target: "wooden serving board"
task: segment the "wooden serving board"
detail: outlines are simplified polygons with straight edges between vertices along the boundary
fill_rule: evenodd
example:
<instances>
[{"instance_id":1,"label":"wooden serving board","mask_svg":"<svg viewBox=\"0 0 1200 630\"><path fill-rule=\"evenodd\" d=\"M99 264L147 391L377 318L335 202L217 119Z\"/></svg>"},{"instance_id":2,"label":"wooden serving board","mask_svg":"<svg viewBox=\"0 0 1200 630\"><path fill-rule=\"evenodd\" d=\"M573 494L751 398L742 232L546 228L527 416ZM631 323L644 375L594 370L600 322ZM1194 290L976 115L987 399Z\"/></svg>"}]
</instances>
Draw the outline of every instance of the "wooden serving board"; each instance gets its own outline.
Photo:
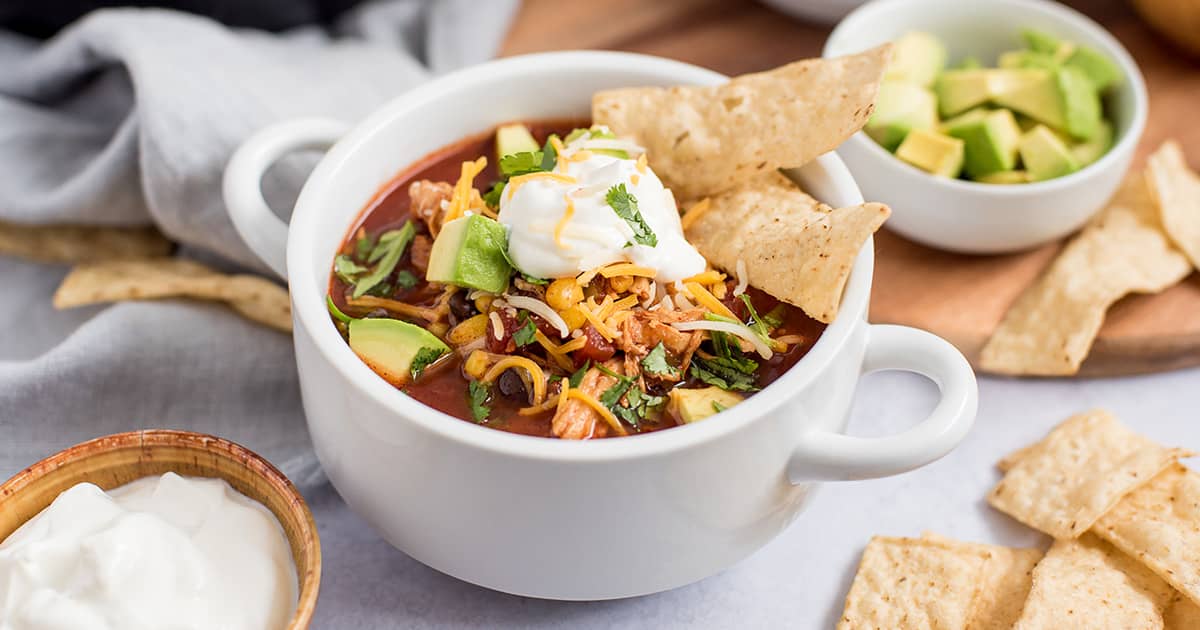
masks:
<instances>
[{"instance_id":1,"label":"wooden serving board","mask_svg":"<svg viewBox=\"0 0 1200 630\"><path fill-rule=\"evenodd\" d=\"M830 28L796 21L750 0L576 0L567 4L553 0L526 0L503 46L504 55L572 48L628 50L678 59L733 74L762 70L801 58L817 56ZM1056 243L1023 254L981 257L948 254L917 245L885 230L876 237L877 259L870 317L873 322L906 324L930 330L955 344L973 361L1015 297L1034 280L1062 246ZM1131 296L1113 306L1080 375L1105 376L1152 372L1200 364L1200 274L1193 274L1181 284L1155 296ZM1126 3L1109 0L1080 0L1069 3L1106 26L1131 51L1144 72L1151 101L1150 118L1133 168L1141 168L1145 157L1167 138L1178 137L1194 168L1200 167L1200 67L1170 47L1135 15Z\"/></svg>"}]
</instances>

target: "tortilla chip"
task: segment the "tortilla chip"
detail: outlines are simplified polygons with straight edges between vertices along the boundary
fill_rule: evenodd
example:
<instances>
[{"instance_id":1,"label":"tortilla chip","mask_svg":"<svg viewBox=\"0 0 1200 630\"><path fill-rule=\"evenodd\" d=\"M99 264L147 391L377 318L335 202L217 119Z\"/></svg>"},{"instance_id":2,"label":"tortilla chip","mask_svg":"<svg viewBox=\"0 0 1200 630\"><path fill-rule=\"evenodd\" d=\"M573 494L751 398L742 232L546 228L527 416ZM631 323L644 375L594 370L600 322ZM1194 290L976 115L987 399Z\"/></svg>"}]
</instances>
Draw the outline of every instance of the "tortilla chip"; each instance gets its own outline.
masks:
<instances>
[{"instance_id":1,"label":"tortilla chip","mask_svg":"<svg viewBox=\"0 0 1200 630\"><path fill-rule=\"evenodd\" d=\"M1020 617L1013 630L1063 630L1069 628L1149 629L1163 627L1163 612L1173 594L1169 586L1147 569L1094 535L1088 533L1077 540L1061 540L1056 542L1033 571L1033 585Z\"/></svg>"},{"instance_id":2,"label":"tortilla chip","mask_svg":"<svg viewBox=\"0 0 1200 630\"><path fill-rule=\"evenodd\" d=\"M1177 141L1171 140L1166 142L1147 160L1146 181L1158 207L1163 227L1173 243L1191 260L1196 269L1200 269L1200 177L1188 167L1185 157Z\"/></svg>"},{"instance_id":3,"label":"tortilla chip","mask_svg":"<svg viewBox=\"0 0 1200 630\"><path fill-rule=\"evenodd\" d=\"M1121 425L1113 416L1102 410L1093 410L1069 418L1049 433L1037 447L1014 465L988 495L989 504L1020 521L1059 539L1074 538L1086 531L1125 496L1147 482L1177 459L1188 454L1181 449L1163 447Z\"/></svg>"},{"instance_id":4,"label":"tortilla chip","mask_svg":"<svg viewBox=\"0 0 1200 630\"><path fill-rule=\"evenodd\" d=\"M61 309L98 303L182 297L226 302L245 317L282 331L293 330L287 290L261 277L248 275L224 275L198 263L178 258L154 259L114 261L81 265L73 269L64 279L54 296L54 307Z\"/></svg>"},{"instance_id":5,"label":"tortilla chip","mask_svg":"<svg viewBox=\"0 0 1200 630\"><path fill-rule=\"evenodd\" d=\"M721 192L761 174L781 168L798 167L831 150L865 125L873 110L875 97L889 56L890 44L858 54L834 59L806 59L765 72L739 76L720 86L635 87L597 92L593 97L592 116L594 123L606 125L618 135L631 136L646 148L651 167L680 199L692 199Z\"/></svg>"},{"instance_id":6,"label":"tortilla chip","mask_svg":"<svg viewBox=\"0 0 1200 630\"><path fill-rule=\"evenodd\" d=\"M889 207L877 203L834 209L813 199L780 173L770 174L711 198L711 205L686 231L687 238L710 263L730 273L736 273L738 259L744 262L749 284L802 309L814 319L828 323L835 317L855 258L866 241L883 223L890 213Z\"/></svg>"},{"instance_id":7,"label":"tortilla chip","mask_svg":"<svg viewBox=\"0 0 1200 630\"><path fill-rule=\"evenodd\" d=\"M1127 202L1141 197L1126 189L1088 226L1068 243L1039 279L1019 296L981 352L980 368L993 373L1052 376L1075 374L1089 351L1110 306L1128 293L1155 293L1175 284L1188 275L1190 268L1188 260L1173 248L1157 226L1147 219L1148 209Z\"/></svg>"},{"instance_id":8,"label":"tortilla chip","mask_svg":"<svg viewBox=\"0 0 1200 630\"><path fill-rule=\"evenodd\" d=\"M1177 593L1164 614L1164 630L1195 630L1200 628L1200 606L1188 598Z\"/></svg>"},{"instance_id":9,"label":"tortilla chip","mask_svg":"<svg viewBox=\"0 0 1200 630\"><path fill-rule=\"evenodd\" d=\"M999 460L996 465L1001 472L1007 472L1020 461L1035 451L1041 445L1041 441L1018 449L1006 455Z\"/></svg>"},{"instance_id":10,"label":"tortilla chip","mask_svg":"<svg viewBox=\"0 0 1200 630\"><path fill-rule=\"evenodd\" d=\"M58 263L73 263L158 257L168 255L173 245L154 228L129 228L50 225L42 226L23 225L0 221L0 254L16 256L39 262Z\"/></svg>"},{"instance_id":11,"label":"tortilla chip","mask_svg":"<svg viewBox=\"0 0 1200 630\"><path fill-rule=\"evenodd\" d=\"M877 537L872 538L864 551L857 573L846 598L844 612L837 626L839 630L886 628L965 628L980 588L979 578L989 557L988 553L977 549L969 549L935 540Z\"/></svg>"},{"instance_id":12,"label":"tortilla chip","mask_svg":"<svg viewBox=\"0 0 1200 630\"><path fill-rule=\"evenodd\" d=\"M987 556L979 581L981 587L965 626L965 630L1009 630L1021 614L1024 603L1032 586L1032 573L1035 566L1043 555L1040 550L1027 548L1017 549L993 545L957 541L927 532L922 534L922 540L936 541L956 549L982 552Z\"/></svg>"},{"instance_id":13,"label":"tortilla chip","mask_svg":"<svg viewBox=\"0 0 1200 630\"><path fill-rule=\"evenodd\" d=\"M1127 496L1097 522L1093 531L1130 556L1137 559L1178 591L1200 605L1200 476L1177 463Z\"/></svg>"}]
</instances>

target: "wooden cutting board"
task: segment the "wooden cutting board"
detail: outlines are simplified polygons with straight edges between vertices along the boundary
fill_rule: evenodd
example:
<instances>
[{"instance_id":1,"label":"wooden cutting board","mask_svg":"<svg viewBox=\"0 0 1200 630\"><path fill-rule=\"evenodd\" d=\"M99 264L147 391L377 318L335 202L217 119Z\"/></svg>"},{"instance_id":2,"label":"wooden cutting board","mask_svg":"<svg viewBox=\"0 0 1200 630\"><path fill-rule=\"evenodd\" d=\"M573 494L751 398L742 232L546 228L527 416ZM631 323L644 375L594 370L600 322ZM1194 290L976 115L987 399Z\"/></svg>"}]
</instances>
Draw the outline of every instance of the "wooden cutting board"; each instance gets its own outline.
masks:
<instances>
[{"instance_id":1,"label":"wooden cutting board","mask_svg":"<svg viewBox=\"0 0 1200 630\"><path fill-rule=\"evenodd\" d=\"M749 0L576 0L567 4L556 0L526 0L501 50L506 55L557 49L586 48L626 50L674 58L733 74L762 70L805 57L818 56L830 28L796 21ZM979 257L950 254L919 246L885 230L876 237L877 257L870 318L873 322L906 324L930 330L957 345L973 361L1010 304L1054 257L1062 244L1053 244L1018 255ZM1155 296L1131 296L1113 306L1080 375L1105 376L1152 372L1200 364L1200 274L1193 274L1181 284ZM1151 115L1133 168L1141 168L1146 155L1171 136L1179 139L1194 168L1200 167L1200 68L1170 47L1135 15L1126 3L1109 0L1080 0L1068 2L1106 26L1129 49L1141 67L1150 93Z\"/></svg>"}]
</instances>

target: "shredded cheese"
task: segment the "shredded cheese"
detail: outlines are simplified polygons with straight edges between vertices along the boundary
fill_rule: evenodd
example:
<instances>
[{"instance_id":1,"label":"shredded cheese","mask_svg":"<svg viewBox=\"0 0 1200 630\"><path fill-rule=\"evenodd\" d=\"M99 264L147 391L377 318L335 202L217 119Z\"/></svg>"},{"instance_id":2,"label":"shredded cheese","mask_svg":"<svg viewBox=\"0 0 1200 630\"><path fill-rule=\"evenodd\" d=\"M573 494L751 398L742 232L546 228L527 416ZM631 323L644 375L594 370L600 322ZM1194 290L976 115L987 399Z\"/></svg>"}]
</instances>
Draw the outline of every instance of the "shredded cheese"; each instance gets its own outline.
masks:
<instances>
[{"instance_id":1,"label":"shredded cheese","mask_svg":"<svg viewBox=\"0 0 1200 630\"><path fill-rule=\"evenodd\" d=\"M636 173L630 175L630 183L636 186L638 183L640 179L639 175Z\"/></svg>"},{"instance_id":2,"label":"shredded cheese","mask_svg":"<svg viewBox=\"0 0 1200 630\"><path fill-rule=\"evenodd\" d=\"M748 275L744 261L741 258L737 259L735 269L738 280L737 284L733 292L733 295L738 296L742 295L748 287Z\"/></svg>"},{"instance_id":3,"label":"shredded cheese","mask_svg":"<svg viewBox=\"0 0 1200 630\"><path fill-rule=\"evenodd\" d=\"M562 142L557 135L551 135L548 139L549 143L556 153L556 155L561 155L564 151L564 147Z\"/></svg>"},{"instance_id":4,"label":"shredded cheese","mask_svg":"<svg viewBox=\"0 0 1200 630\"><path fill-rule=\"evenodd\" d=\"M549 398L541 404L524 407L518 410L518 414L524 416L531 415L535 415L558 407L560 403L566 400L560 393Z\"/></svg>"},{"instance_id":5,"label":"shredded cheese","mask_svg":"<svg viewBox=\"0 0 1200 630\"><path fill-rule=\"evenodd\" d=\"M482 381L490 383L506 370L514 367L524 369L528 374L533 386L535 404L539 404L545 400L546 390L546 378L543 371L538 365L528 358L516 356L507 356L493 365L483 376Z\"/></svg>"},{"instance_id":6,"label":"shredded cheese","mask_svg":"<svg viewBox=\"0 0 1200 630\"><path fill-rule=\"evenodd\" d=\"M717 314L734 319L738 319L732 311L700 284L693 282L687 282L684 286L693 299L700 305Z\"/></svg>"},{"instance_id":7,"label":"shredded cheese","mask_svg":"<svg viewBox=\"0 0 1200 630\"><path fill-rule=\"evenodd\" d=\"M614 303L612 295L605 295L604 300L598 305L593 305L592 309L598 318L603 320L608 318L613 311L612 306Z\"/></svg>"},{"instance_id":8,"label":"shredded cheese","mask_svg":"<svg viewBox=\"0 0 1200 630\"><path fill-rule=\"evenodd\" d=\"M472 192L476 192L473 187L474 178L487 166L487 160L484 155L473 161L466 161L462 162L460 178L454 186L450 202L443 220L442 225L462 216L467 209L471 207Z\"/></svg>"},{"instance_id":9,"label":"shredded cheese","mask_svg":"<svg viewBox=\"0 0 1200 630\"><path fill-rule=\"evenodd\" d=\"M562 249L571 249L572 245L562 242L562 233L565 228L574 215L575 211L575 204L568 194L564 194L564 200L566 204L565 210L563 215L556 225L554 232L554 240L557 246Z\"/></svg>"},{"instance_id":10,"label":"shredded cheese","mask_svg":"<svg viewBox=\"0 0 1200 630\"><path fill-rule=\"evenodd\" d=\"M590 282L599 272L599 268L594 268L579 275L576 279L576 284L582 287L587 286Z\"/></svg>"},{"instance_id":11,"label":"shredded cheese","mask_svg":"<svg viewBox=\"0 0 1200 630\"><path fill-rule=\"evenodd\" d=\"M504 300L508 305L527 310L541 317L557 329L561 337L567 337L571 332L564 319L546 303L532 297L513 295L505 295Z\"/></svg>"},{"instance_id":12,"label":"shredded cheese","mask_svg":"<svg viewBox=\"0 0 1200 630\"><path fill-rule=\"evenodd\" d=\"M498 341L503 339L504 327L502 320L497 311L493 311L488 314L493 327L493 335Z\"/></svg>"},{"instance_id":13,"label":"shredded cheese","mask_svg":"<svg viewBox=\"0 0 1200 630\"><path fill-rule=\"evenodd\" d=\"M609 278L626 275L633 276L639 276L651 278L655 277L658 273L655 269L631 263L618 263L599 268L598 272L602 277Z\"/></svg>"},{"instance_id":14,"label":"shredded cheese","mask_svg":"<svg viewBox=\"0 0 1200 630\"><path fill-rule=\"evenodd\" d=\"M569 353L582 348L588 343L586 337L580 336L578 337L573 337L572 340L559 346L559 350L564 354Z\"/></svg>"},{"instance_id":15,"label":"shredded cheese","mask_svg":"<svg viewBox=\"0 0 1200 630\"><path fill-rule=\"evenodd\" d=\"M618 434L623 436L628 434L617 418L613 415L611 411L590 395L579 389L568 389L567 396L583 403L598 413Z\"/></svg>"},{"instance_id":16,"label":"shredded cheese","mask_svg":"<svg viewBox=\"0 0 1200 630\"><path fill-rule=\"evenodd\" d=\"M629 295L613 303L611 309L612 313L618 313L627 310L639 304L637 295Z\"/></svg>"},{"instance_id":17,"label":"shredded cheese","mask_svg":"<svg viewBox=\"0 0 1200 630\"><path fill-rule=\"evenodd\" d=\"M540 330L535 329L534 339L545 349L547 353L558 365L564 369L569 370L573 369L573 363L566 357L561 348L544 335Z\"/></svg>"},{"instance_id":18,"label":"shredded cheese","mask_svg":"<svg viewBox=\"0 0 1200 630\"><path fill-rule=\"evenodd\" d=\"M710 269L684 280L685 283L692 282L704 285L712 285L723 281L726 276L718 271Z\"/></svg>"},{"instance_id":19,"label":"shredded cheese","mask_svg":"<svg viewBox=\"0 0 1200 630\"><path fill-rule=\"evenodd\" d=\"M684 214L681 219L681 226L685 231L701 216L711 208L711 200L708 198L704 198L689 208Z\"/></svg>"},{"instance_id":20,"label":"shredded cheese","mask_svg":"<svg viewBox=\"0 0 1200 630\"><path fill-rule=\"evenodd\" d=\"M567 162L571 163L584 161L592 157L592 152L585 150L580 150L566 158Z\"/></svg>"},{"instance_id":21,"label":"shredded cheese","mask_svg":"<svg viewBox=\"0 0 1200 630\"><path fill-rule=\"evenodd\" d=\"M563 412L566 402L569 400L571 388L570 384L568 380L562 380L562 389L560 392L558 402L556 406L555 417L559 415Z\"/></svg>"},{"instance_id":22,"label":"shredded cheese","mask_svg":"<svg viewBox=\"0 0 1200 630\"><path fill-rule=\"evenodd\" d=\"M511 178L505 189L505 193L510 200L516 193L519 188L530 181L541 179L548 179L570 184L577 183L577 179L571 176L557 173L547 172L535 172L516 176Z\"/></svg>"},{"instance_id":23,"label":"shredded cheese","mask_svg":"<svg viewBox=\"0 0 1200 630\"><path fill-rule=\"evenodd\" d=\"M647 158L645 153L642 153L638 158L636 162L636 168L639 173L643 174L646 172L647 164Z\"/></svg>"},{"instance_id":24,"label":"shredded cheese","mask_svg":"<svg viewBox=\"0 0 1200 630\"><path fill-rule=\"evenodd\" d=\"M585 308L578 309L583 313L585 317L602 336L607 340L611 341L617 336L617 332L612 329L599 318L592 310Z\"/></svg>"},{"instance_id":25,"label":"shredded cheese","mask_svg":"<svg viewBox=\"0 0 1200 630\"><path fill-rule=\"evenodd\" d=\"M724 332L734 335L749 342L764 359L770 359L774 354L771 348L752 330L745 325L731 322L699 320L693 321L672 323L671 325L678 330L685 331L704 330Z\"/></svg>"}]
</instances>

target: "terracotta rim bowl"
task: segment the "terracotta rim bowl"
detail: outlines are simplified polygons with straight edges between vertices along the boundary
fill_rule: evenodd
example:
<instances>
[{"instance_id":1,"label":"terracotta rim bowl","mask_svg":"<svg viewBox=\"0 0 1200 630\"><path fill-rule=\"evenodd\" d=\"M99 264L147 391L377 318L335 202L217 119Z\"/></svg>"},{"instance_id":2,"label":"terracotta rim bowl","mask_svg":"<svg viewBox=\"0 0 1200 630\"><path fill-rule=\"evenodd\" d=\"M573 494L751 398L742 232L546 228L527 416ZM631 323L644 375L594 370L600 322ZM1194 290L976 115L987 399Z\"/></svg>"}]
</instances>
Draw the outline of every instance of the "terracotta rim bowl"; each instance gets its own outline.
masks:
<instances>
[{"instance_id":1,"label":"terracotta rim bowl","mask_svg":"<svg viewBox=\"0 0 1200 630\"><path fill-rule=\"evenodd\" d=\"M315 609L321 572L320 544L316 526L309 508L291 481L261 456L233 442L205 434L173 430L142 430L101 437L73 446L36 463L0 485L0 542L6 538L22 524L48 506L59 494L77 483L89 482L107 490L141 478L172 471L184 476L219 478L226 480L236 490L266 506L276 517L287 535L298 574L299 592L297 608L287 628L293 630L308 628Z\"/></svg>"}]
</instances>

